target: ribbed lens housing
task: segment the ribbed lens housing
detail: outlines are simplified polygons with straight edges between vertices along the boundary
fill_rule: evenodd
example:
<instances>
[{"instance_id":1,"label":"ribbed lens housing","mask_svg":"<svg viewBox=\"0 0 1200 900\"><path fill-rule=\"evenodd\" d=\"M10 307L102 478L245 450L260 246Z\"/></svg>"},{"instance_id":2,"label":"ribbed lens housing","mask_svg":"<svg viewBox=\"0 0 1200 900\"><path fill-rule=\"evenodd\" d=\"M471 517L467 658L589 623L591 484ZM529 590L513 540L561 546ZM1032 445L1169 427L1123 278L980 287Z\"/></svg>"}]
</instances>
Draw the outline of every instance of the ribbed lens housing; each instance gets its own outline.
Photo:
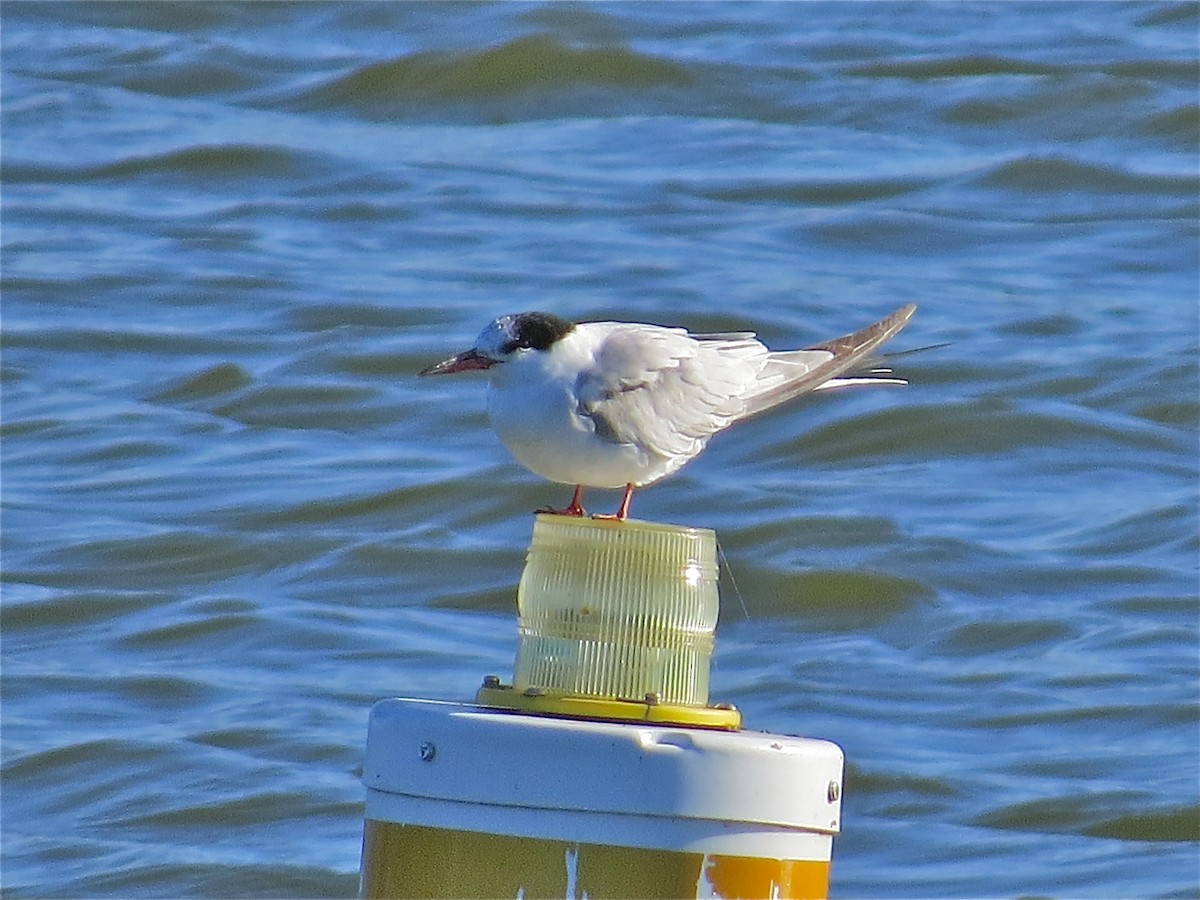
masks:
<instances>
[{"instance_id":1,"label":"ribbed lens housing","mask_svg":"<svg viewBox=\"0 0 1200 900\"><path fill-rule=\"evenodd\" d=\"M634 521L617 522L546 515L538 517L518 592L519 638L514 686L518 691L532 688L618 699L640 700L654 692L663 703L704 705L708 702L709 668L718 613L717 570L714 531Z\"/></svg>"}]
</instances>

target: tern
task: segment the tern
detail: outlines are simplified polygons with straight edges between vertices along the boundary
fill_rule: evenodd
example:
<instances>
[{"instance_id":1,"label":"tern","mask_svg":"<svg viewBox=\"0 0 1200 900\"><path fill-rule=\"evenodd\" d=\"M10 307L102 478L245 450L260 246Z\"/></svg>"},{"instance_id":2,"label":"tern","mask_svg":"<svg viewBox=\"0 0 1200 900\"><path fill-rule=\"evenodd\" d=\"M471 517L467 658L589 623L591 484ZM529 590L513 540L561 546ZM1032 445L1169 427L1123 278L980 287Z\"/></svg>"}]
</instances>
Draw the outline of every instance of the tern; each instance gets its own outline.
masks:
<instances>
[{"instance_id":1,"label":"tern","mask_svg":"<svg viewBox=\"0 0 1200 900\"><path fill-rule=\"evenodd\" d=\"M814 391L854 385L908 384L875 358L875 351L904 327L917 308L911 304L852 334L802 349L772 352L750 332L692 334L681 328L612 321L576 323L547 312L530 312L501 316L485 327L472 348L423 370L421 376L485 370L489 373L488 412L492 428L513 456L528 469L547 480L574 486L573 499L565 509L542 508L537 512L581 516L583 487L624 489L617 514L596 518L627 519L633 490L666 478L698 455L714 435L732 425Z\"/></svg>"}]
</instances>

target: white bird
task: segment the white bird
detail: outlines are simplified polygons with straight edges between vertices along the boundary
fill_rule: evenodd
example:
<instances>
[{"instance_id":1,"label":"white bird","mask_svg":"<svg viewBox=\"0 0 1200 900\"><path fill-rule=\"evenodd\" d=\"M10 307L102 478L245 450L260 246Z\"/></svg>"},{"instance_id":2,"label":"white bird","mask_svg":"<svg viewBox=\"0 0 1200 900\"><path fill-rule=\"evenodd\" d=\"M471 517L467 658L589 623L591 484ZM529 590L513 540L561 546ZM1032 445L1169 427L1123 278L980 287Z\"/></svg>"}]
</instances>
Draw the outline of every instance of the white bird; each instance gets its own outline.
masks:
<instances>
[{"instance_id":1,"label":"white bird","mask_svg":"<svg viewBox=\"0 0 1200 900\"><path fill-rule=\"evenodd\" d=\"M493 429L510 452L526 468L548 480L576 486L570 505L563 510L543 509L538 512L584 516L581 499L584 486L624 489L621 505L614 519L625 520L634 488L656 483L699 455L713 435L731 425L813 391L860 384L908 384L889 369L875 365L871 354L903 328L915 311L915 305L906 305L882 320L852 334L800 350L772 352L749 332L692 335L684 329L623 322L574 323L549 313L531 312L502 316L485 327L471 349L421 371L421 376L487 369L489 373L488 413Z\"/></svg>"}]
</instances>

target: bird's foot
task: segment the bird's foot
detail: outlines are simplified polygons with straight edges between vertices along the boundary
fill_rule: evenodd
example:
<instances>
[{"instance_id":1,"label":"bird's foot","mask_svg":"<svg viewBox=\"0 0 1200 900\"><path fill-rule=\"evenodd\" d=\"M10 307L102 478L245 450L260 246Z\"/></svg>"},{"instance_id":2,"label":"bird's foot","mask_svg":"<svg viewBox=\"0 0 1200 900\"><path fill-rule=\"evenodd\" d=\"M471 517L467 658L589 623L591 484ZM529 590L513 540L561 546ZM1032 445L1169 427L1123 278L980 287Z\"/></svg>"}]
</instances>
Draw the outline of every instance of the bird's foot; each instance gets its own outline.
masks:
<instances>
[{"instance_id":1,"label":"bird's foot","mask_svg":"<svg viewBox=\"0 0 1200 900\"><path fill-rule=\"evenodd\" d=\"M576 485L570 504L564 509L558 509L551 507L542 507L534 511L537 514L544 514L559 515L575 517L584 517L586 513L581 504L582 490L582 485Z\"/></svg>"},{"instance_id":2,"label":"bird's foot","mask_svg":"<svg viewBox=\"0 0 1200 900\"><path fill-rule=\"evenodd\" d=\"M634 486L628 483L625 488L621 504L618 510L615 514L593 514L592 518L596 520L613 521L625 521L627 518L631 501Z\"/></svg>"},{"instance_id":3,"label":"bird's foot","mask_svg":"<svg viewBox=\"0 0 1200 900\"><path fill-rule=\"evenodd\" d=\"M586 515L586 511L580 506L576 505L572 505L565 508L560 509L547 506L541 507L535 510L535 514L543 514L576 517L582 517Z\"/></svg>"}]
</instances>

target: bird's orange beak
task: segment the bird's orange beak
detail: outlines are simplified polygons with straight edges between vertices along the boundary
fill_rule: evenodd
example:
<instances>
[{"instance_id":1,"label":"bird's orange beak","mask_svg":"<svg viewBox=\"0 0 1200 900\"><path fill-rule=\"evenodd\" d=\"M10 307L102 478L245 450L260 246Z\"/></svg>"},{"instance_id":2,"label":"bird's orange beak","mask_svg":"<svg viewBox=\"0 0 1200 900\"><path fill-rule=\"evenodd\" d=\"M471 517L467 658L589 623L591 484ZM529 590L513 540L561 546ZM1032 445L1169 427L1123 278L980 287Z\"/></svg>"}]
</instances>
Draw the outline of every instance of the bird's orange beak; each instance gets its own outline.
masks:
<instances>
[{"instance_id":1,"label":"bird's orange beak","mask_svg":"<svg viewBox=\"0 0 1200 900\"><path fill-rule=\"evenodd\" d=\"M498 362L498 360L479 354L476 350L471 349L427 368L418 373L420 376L446 374L450 374L459 372L486 369Z\"/></svg>"}]
</instances>

